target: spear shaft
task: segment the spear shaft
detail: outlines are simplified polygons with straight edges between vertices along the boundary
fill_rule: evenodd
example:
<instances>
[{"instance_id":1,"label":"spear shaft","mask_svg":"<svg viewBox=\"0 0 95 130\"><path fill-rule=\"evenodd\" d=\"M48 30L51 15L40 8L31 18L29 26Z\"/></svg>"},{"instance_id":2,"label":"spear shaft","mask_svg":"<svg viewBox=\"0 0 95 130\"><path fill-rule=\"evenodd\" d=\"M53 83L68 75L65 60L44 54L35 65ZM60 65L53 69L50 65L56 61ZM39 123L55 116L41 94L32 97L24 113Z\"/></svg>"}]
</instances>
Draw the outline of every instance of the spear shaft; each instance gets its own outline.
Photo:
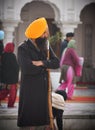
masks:
<instances>
[{"instance_id":1,"label":"spear shaft","mask_svg":"<svg viewBox=\"0 0 95 130\"><path fill-rule=\"evenodd\" d=\"M50 70L48 68L48 104L49 112L50 122L50 126L51 130L54 130L53 115L52 112L52 105L51 92L52 91L51 88L50 73ZM49 61L50 56L49 49L49 40L47 43L47 58Z\"/></svg>"}]
</instances>

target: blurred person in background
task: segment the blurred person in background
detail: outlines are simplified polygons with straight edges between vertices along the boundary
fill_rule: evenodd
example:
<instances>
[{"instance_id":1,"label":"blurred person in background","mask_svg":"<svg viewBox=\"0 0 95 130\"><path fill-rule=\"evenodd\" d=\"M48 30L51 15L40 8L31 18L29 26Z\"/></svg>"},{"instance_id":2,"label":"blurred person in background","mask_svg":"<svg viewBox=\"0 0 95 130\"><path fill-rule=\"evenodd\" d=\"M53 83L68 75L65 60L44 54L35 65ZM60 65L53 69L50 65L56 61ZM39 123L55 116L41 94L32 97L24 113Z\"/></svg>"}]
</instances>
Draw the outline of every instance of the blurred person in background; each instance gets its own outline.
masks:
<instances>
[{"instance_id":1,"label":"blurred person in background","mask_svg":"<svg viewBox=\"0 0 95 130\"><path fill-rule=\"evenodd\" d=\"M1 61L2 63L1 76L2 74L1 81L4 85L5 83L6 89L6 91L1 93L0 98L2 100L8 96L8 108L13 108L15 103L17 92L18 77L19 73L19 67L17 62L16 55L14 53L14 47L15 47L14 43L9 42L9 43L6 44L4 48L4 52L3 52Z\"/></svg>"},{"instance_id":2,"label":"blurred person in background","mask_svg":"<svg viewBox=\"0 0 95 130\"><path fill-rule=\"evenodd\" d=\"M72 39L73 39L74 35L74 33L70 32L69 31L66 35L66 37L62 43L61 42L60 55L60 59L62 55L62 54L67 46L69 41Z\"/></svg>"},{"instance_id":3,"label":"blurred person in background","mask_svg":"<svg viewBox=\"0 0 95 130\"><path fill-rule=\"evenodd\" d=\"M74 90L74 86L76 82L75 78L77 77L75 76L81 76L82 72L81 74L81 69L80 58L77 53L76 50L77 44L75 40L71 40L68 42L67 49L66 47L63 53L61 58L60 63L61 72L60 81L59 81L61 85L58 87L58 90L66 90L67 88L67 99L71 100L73 96Z\"/></svg>"},{"instance_id":4,"label":"blurred person in background","mask_svg":"<svg viewBox=\"0 0 95 130\"><path fill-rule=\"evenodd\" d=\"M0 30L0 91L2 89L1 76L1 59L4 47L3 41L4 39L4 31L2 30ZM1 102L0 100L0 104L1 106Z\"/></svg>"}]
</instances>

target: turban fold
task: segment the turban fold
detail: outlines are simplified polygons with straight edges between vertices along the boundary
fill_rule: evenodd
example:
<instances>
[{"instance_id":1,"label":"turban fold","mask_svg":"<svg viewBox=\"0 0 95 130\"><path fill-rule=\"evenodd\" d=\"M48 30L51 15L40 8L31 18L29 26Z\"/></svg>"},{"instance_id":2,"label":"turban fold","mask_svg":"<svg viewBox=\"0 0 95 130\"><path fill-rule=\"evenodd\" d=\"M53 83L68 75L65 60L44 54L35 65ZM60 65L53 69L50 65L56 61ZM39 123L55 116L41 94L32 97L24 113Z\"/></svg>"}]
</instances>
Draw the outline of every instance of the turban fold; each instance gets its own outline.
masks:
<instances>
[{"instance_id":1,"label":"turban fold","mask_svg":"<svg viewBox=\"0 0 95 130\"><path fill-rule=\"evenodd\" d=\"M41 36L45 31L48 26L47 23L46 19L43 17L40 18L35 20L27 27L27 28L25 32L26 37L29 38L35 39Z\"/></svg>"}]
</instances>

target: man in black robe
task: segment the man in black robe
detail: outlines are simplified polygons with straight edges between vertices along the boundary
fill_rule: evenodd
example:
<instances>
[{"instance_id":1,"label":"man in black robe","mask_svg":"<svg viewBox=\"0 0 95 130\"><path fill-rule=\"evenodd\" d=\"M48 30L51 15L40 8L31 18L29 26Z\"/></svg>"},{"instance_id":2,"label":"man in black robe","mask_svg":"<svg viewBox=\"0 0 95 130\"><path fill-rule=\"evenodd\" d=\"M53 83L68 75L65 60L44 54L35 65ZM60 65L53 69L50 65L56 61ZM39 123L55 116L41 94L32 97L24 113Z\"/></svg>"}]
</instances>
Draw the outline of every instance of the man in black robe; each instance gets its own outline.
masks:
<instances>
[{"instance_id":1,"label":"man in black robe","mask_svg":"<svg viewBox=\"0 0 95 130\"><path fill-rule=\"evenodd\" d=\"M59 59L58 59L49 45L47 41L49 41L47 39L49 36L49 32L47 22L45 18L43 17L38 19L37 19L30 24L27 28L25 32L25 34L28 39L18 47L18 62L21 69L21 78L20 93L19 104L18 115L18 119L17 123L19 127L25 127L40 126L49 125L50 123L49 111L48 96L48 89L49 85L48 78L48 69L55 69L59 68ZM49 49L49 58L47 58L47 49Z\"/></svg>"}]
</instances>

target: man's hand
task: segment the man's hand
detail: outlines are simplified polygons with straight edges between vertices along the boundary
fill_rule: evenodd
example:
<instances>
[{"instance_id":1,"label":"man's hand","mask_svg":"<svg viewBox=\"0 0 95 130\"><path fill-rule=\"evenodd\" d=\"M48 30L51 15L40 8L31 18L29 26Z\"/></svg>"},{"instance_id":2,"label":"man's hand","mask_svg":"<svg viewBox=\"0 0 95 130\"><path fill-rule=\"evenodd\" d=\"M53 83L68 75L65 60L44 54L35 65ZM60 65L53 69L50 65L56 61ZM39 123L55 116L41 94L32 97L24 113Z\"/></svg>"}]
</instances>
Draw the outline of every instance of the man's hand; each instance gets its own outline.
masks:
<instances>
[{"instance_id":1,"label":"man's hand","mask_svg":"<svg viewBox=\"0 0 95 130\"><path fill-rule=\"evenodd\" d=\"M33 65L38 66L43 66L43 62L41 61L32 61Z\"/></svg>"}]
</instances>

